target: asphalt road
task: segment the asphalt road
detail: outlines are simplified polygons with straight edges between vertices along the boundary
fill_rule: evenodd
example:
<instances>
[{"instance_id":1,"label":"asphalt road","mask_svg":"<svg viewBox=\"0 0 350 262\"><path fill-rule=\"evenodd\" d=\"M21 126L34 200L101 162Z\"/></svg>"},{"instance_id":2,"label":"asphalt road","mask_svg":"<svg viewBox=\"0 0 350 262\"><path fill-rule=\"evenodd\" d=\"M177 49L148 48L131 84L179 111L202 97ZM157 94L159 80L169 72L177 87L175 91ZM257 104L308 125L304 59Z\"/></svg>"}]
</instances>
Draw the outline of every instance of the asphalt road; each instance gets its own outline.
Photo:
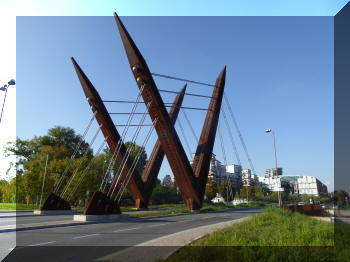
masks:
<instances>
[{"instance_id":1,"label":"asphalt road","mask_svg":"<svg viewBox=\"0 0 350 262\"><path fill-rule=\"evenodd\" d=\"M36 259L34 261L48 261L52 262L57 261L94 261L89 259L100 257L124 248L137 245L150 240L181 231L201 226L223 222L241 218L261 212L262 208L235 208L214 212L195 214L189 214L148 218L132 219L127 218L115 222L91 223L74 222L71 215L41 216L35 216L28 212L18 212L16 217L10 214L0 217L0 227L0 245L2 252L9 252L14 246L13 240L16 235L16 249L3 261L32 261L28 258ZM16 232L10 230L6 230L6 226L11 227L16 221L12 221L17 218L17 228L21 228L21 230ZM50 259L42 254L48 252Z\"/></svg>"}]
</instances>

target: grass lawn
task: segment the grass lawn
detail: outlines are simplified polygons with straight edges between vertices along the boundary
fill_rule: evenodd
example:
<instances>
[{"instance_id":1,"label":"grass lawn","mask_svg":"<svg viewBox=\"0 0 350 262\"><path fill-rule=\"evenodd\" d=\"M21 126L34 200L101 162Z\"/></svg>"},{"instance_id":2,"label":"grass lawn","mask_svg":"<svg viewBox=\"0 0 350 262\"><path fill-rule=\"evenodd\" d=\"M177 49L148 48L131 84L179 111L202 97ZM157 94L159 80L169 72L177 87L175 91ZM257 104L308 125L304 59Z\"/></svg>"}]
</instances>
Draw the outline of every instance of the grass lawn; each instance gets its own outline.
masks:
<instances>
[{"instance_id":1,"label":"grass lawn","mask_svg":"<svg viewBox=\"0 0 350 262\"><path fill-rule=\"evenodd\" d=\"M184 204L165 204L161 205L153 205L149 206L149 212L142 214L136 214L130 216L132 217L145 217L154 216L169 215L174 214L189 213ZM265 204L258 202L252 202L248 204L243 204L235 206L231 205L227 205L222 203L216 204L204 204L203 208L199 211L202 212L215 211L224 209L228 208L243 207L249 207L262 206ZM29 205L24 204L8 203L0 203L0 209L9 210L26 210L39 209L40 206L31 204ZM128 207L121 207L121 212L132 211L137 211L136 209ZM82 213L86 210L84 208L72 207L73 208L77 208L78 213ZM156 210L162 208L170 208L167 210Z\"/></svg>"},{"instance_id":2,"label":"grass lawn","mask_svg":"<svg viewBox=\"0 0 350 262\"><path fill-rule=\"evenodd\" d=\"M0 209L9 210L28 210L37 209L40 207L37 205L31 205L33 204L28 205L24 204L8 203L0 203Z\"/></svg>"},{"instance_id":3,"label":"grass lawn","mask_svg":"<svg viewBox=\"0 0 350 262\"><path fill-rule=\"evenodd\" d=\"M167 210L151 211L139 214L131 214L130 217L135 218L147 217L156 216L168 215L177 214L182 214L189 213L191 212L182 205L178 208L172 208ZM264 206L264 203L252 202L248 204L238 205L237 206L222 204L218 204L204 205L204 207L200 209L200 213L203 213L212 211L216 211L225 209L230 208L249 207Z\"/></svg>"},{"instance_id":4,"label":"grass lawn","mask_svg":"<svg viewBox=\"0 0 350 262\"><path fill-rule=\"evenodd\" d=\"M137 214L130 214L130 217L133 218L140 218L144 217L159 216L167 215L182 214L188 213L190 212L188 209L184 208L181 208L177 209L171 209L159 211L151 211L143 213Z\"/></svg>"},{"instance_id":5,"label":"grass lawn","mask_svg":"<svg viewBox=\"0 0 350 262\"><path fill-rule=\"evenodd\" d=\"M247 220L240 223L212 233L182 248L164 261L331 261L327 259L333 255L334 237L334 224L329 222L320 221L301 214L285 211L272 207L268 207L262 213L252 216ZM313 252L309 260L304 260L305 256L309 256L309 252ZM293 255L289 256L292 250ZM282 260L281 257L285 256Z\"/></svg>"}]
</instances>

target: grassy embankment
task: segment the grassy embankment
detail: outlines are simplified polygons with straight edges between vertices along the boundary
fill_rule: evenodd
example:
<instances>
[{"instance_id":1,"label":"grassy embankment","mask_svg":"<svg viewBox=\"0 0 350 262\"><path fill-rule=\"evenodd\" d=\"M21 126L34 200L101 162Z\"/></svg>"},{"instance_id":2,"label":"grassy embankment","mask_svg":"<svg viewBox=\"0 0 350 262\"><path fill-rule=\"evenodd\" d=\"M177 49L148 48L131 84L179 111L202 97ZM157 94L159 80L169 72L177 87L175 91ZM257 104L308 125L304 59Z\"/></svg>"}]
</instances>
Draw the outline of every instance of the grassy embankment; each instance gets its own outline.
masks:
<instances>
[{"instance_id":1,"label":"grassy embankment","mask_svg":"<svg viewBox=\"0 0 350 262\"><path fill-rule=\"evenodd\" d=\"M298 213L293 213L270 207L265 209L262 213L252 216L247 220L240 223L212 233L182 248L164 261L170 262L179 261L291 261L306 261L304 256L309 256L311 261L330 261L326 259L333 256L334 234L334 224L329 222L320 221ZM293 256L288 256L290 255L292 250ZM287 260L279 260L283 258Z\"/></svg>"},{"instance_id":2,"label":"grassy embankment","mask_svg":"<svg viewBox=\"0 0 350 262\"><path fill-rule=\"evenodd\" d=\"M39 207L38 205L34 205L32 204L28 205L24 204L8 203L0 203L0 209L7 210L27 210L38 209Z\"/></svg>"},{"instance_id":3,"label":"grassy embankment","mask_svg":"<svg viewBox=\"0 0 350 262\"><path fill-rule=\"evenodd\" d=\"M137 214L131 214L130 217L135 218L147 217L156 216L170 215L177 214L182 214L189 213L191 212L182 205L178 208L172 208L167 210L155 211L151 211L143 213ZM264 206L265 204L258 202L252 202L248 204L243 204L235 206L233 205L220 204L216 204L204 205L204 206L200 211L201 213L221 210L229 208L250 207ZM157 206L160 207L162 206Z\"/></svg>"},{"instance_id":4,"label":"grassy embankment","mask_svg":"<svg viewBox=\"0 0 350 262\"><path fill-rule=\"evenodd\" d=\"M180 214L189 213L190 211L186 209L184 204L164 204L162 205L153 205L149 206L149 211L141 214L132 214L131 217L145 217L156 216L176 214ZM215 211L230 208L245 207L249 207L264 206L264 204L259 202L251 202L248 204L241 204L236 206L223 204L224 203L218 204L205 204L200 211L201 212ZM24 204L6 203L0 203L0 209L13 210L24 210L39 209L39 205L28 205ZM137 211L136 209L128 207L121 207L121 212L133 211ZM86 210L79 208L78 207L78 213L82 213ZM158 210L160 209L164 209L167 208L166 210Z\"/></svg>"}]
</instances>

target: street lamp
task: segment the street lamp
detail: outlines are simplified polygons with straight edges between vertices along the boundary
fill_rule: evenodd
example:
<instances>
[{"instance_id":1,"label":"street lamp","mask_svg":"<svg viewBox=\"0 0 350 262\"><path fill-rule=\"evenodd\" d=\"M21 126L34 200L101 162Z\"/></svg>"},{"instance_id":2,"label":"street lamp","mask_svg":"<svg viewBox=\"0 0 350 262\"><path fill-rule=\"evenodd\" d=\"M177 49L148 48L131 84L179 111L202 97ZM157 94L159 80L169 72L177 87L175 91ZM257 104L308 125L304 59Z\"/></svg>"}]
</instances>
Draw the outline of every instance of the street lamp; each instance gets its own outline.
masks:
<instances>
[{"instance_id":1,"label":"street lamp","mask_svg":"<svg viewBox=\"0 0 350 262\"><path fill-rule=\"evenodd\" d=\"M9 84L5 84L2 88L1 86L0 89L1 91L5 91L5 95L2 108L0 119L0 123L1 123L3 111L5 102L8 89L10 85L14 85L16 84L14 79L12 79L7 83Z\"/></svg>"},{"instance_id":2,"label":"street lamp","mask_svg":"<svg viewBox=\"0 0 350 262\"><path fill-rule=\"evenodd\" d=\"M276 176L276 185L277 183L278 174L277 163L277 158L276 149L275 134L273 130L271 129L266 129L265 132L268 133L272 133L274 142L274 155L275 161L276 173L275 178ZM278 199L280 209L282 207L282 203L280 191L278 189Z\"/></svg>"}]
</instances>

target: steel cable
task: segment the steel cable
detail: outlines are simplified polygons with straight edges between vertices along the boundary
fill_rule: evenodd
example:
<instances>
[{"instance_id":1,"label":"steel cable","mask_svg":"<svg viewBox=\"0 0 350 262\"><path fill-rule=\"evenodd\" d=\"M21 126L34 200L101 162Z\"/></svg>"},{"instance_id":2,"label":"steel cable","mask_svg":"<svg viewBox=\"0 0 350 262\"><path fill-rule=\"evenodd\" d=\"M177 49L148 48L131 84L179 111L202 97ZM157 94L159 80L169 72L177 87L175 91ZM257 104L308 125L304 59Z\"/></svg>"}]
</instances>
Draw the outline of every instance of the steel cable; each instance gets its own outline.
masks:
<instances>
[{"instance_id":1,"label":"steel cable","mask_svg":"<svg viewBox=\"0 0 350 262\"><path fill-rule=\"evenodd\" d=\"M84 139L87 133L90 128L93 121L96 115L97 111L95 111L93 115L93 116L89 122L89 123L83 134L71 157L68 164L67 165L59 180L59 181L55 189L54 188L54 193L56 193L58 192L60 188L64 178L72 163L74 158Z\"/></svg>"},{"instance_id":2,"label":"steel cable","mask_svg":"<svg viewBox=\"0 0 350 262\"><path fill-rule=\"evenodd\" d=\"M232 120L233 121L239 136L240 140L245 152L247 158L250 165L251 169L254 174L256 174L252 161L250 157L246 146L241 133L237 122L233 114L232 108L231 107L229 103L225 93L224 94L224 99L226 103L230 113Z\"/></svg>"},{"instance_id":3,"label":"steel cable","mask_svg":"<svg viewBox=\"0 0 350 262\"><path fill-rule=\"evenodd\" d=\"M62 197L60 198L64 198L64 196L72 181L74 177L78 171L80 167L84 160L84 159L90 148L93 144L102 127L102 125L100 125L97 131L89 144L80 160L78 165L74 172L70 178L68 182L63 190L63 191L60 196Z\"/></svg>"},{"instance_id":4,"label":"steel cable","mask_svg":"<svg viewBox=\"0 0 350 262\"><path fill-rule=\"evenodd\" d=\"M124 192L128 184L137 165L141 155L143 147L144 148L145 148L154 129L154 127L156 124L158 120L158 118L157 118L153 121L153 125L150 129L142 145L139 149L138 153L133 162L131 168L130 168L126 177L127 182L125 184L125 180L124 182L121 186L121 188L122 190L119 189L114 200L116 200L118 195L120 194L118 201L118 205Z\"/></svg>"},{"instance_id":5,"label":"steel cable","mask_svg":"<svg viewBox=\"0 0 350 262\"><path fill-rule=\"evenodd\" d=\"M192 159L192 154L191 149L186 136L182 125L179 117L178 116L177 122L179 125L181 132L183 136L188 150L190 155L190 159Z\"/></svg>"},{"instance_id":6,"label":"steel cable","mask_svg":"<svg viewBox=\"0 0 350 262\"><path fill-rule=\"evenodd\" d=\"M154 73L150 73L154 76L170 79L175 80L186 82L193 83L195 84L208 86L215 87L215 85L210 84L196 81L190 80L185 79L172 76L162 74Z\"/></svg>"},{"instance_id":7,"label":"steel cable","mask_svg":"<svg viewBox=\"0 0 350 262\"><path fill-rule=\"evenodd\" d=\"M92 164L95 159L99 154L109 137L107 136L104 140L103 142L96 152L95 157L93 157L88 165L85 169L83 173L80 177L77 183L74 187L72 191L70 193L67 198L67 202L68 200L69 202L74 194L89 170L90 170Z\"/></svg>"},{"instance_id":8,"label":"steel cable","mask_svg":"<svg viewBox=\"0 0 350 262\"><path fill-rule=\"evenodd\" d=\"M229 126L225 111L222 108L221 111L223 114L225 124L229 133L229 135L231 142L233 148L237 159L238 164L241 166L242 166L241 163L237 149L233 138L233 135Z\"/></svg>"},{"instance_id":9,"label":"steel cable","mask_svg":"<svg viewBox=\"0 0 350 262\"><path fill-rule=\"evenodd\" d=\"M114 178L117 176L118 176L117 180L114 179L111 186L107 194L108 196L112 196L115 190L117 184L123 172L130 155L131 150L133 150L137 138L141 129L141 127L145 119L150 106L152 103L152 101L150 101L147 105L145 112L140 121L136 131L135 132L131 142L131 146L129 147L128 148L126 154L123 159L119 166L117 171L115 174ZM112 193L111 190L112 186L113 188ZM119 167L122 165L122 168ZM119 177L118 175L119 172ZM113 185L114 182L114 187ZM120 173L119 171L120 169Z\"/></svg>"},{"instance_id":10,"label":"steel cable","mask_svg":"<svg viewBox=\"0 0 350 262\"><path fill-rule=\"evenodd\" d=\"M128 131L129 127L130 124L134 116L134 114L142 94L145 86L143 85L142 85L137 97L136 101L134 103L130 114L129 115L127 122L127 126L124 127L122 134L118 142L111 159L107 169L103 180L100 186L100 190L105 190L106 184L104 187L103 184L105 183L105 179L107 179L108 175L106 174L110 174L111 170L113 170L114 166L115 166L115 162L118 156L123 143L126 135Z\"/></svg>"},{"instance_id":11,"label":"steel cable","mask_svg":"<svg viewBox=\"0 0 350 262\"><path fill-rule=\"evenodd\" d=\"M196 135L192 125L191 122L190 122L188 117L184 109L181 109L181 110L183 113L188 124L195 139L198 145L198 137Z\"/></svg>"}]
</instances>

